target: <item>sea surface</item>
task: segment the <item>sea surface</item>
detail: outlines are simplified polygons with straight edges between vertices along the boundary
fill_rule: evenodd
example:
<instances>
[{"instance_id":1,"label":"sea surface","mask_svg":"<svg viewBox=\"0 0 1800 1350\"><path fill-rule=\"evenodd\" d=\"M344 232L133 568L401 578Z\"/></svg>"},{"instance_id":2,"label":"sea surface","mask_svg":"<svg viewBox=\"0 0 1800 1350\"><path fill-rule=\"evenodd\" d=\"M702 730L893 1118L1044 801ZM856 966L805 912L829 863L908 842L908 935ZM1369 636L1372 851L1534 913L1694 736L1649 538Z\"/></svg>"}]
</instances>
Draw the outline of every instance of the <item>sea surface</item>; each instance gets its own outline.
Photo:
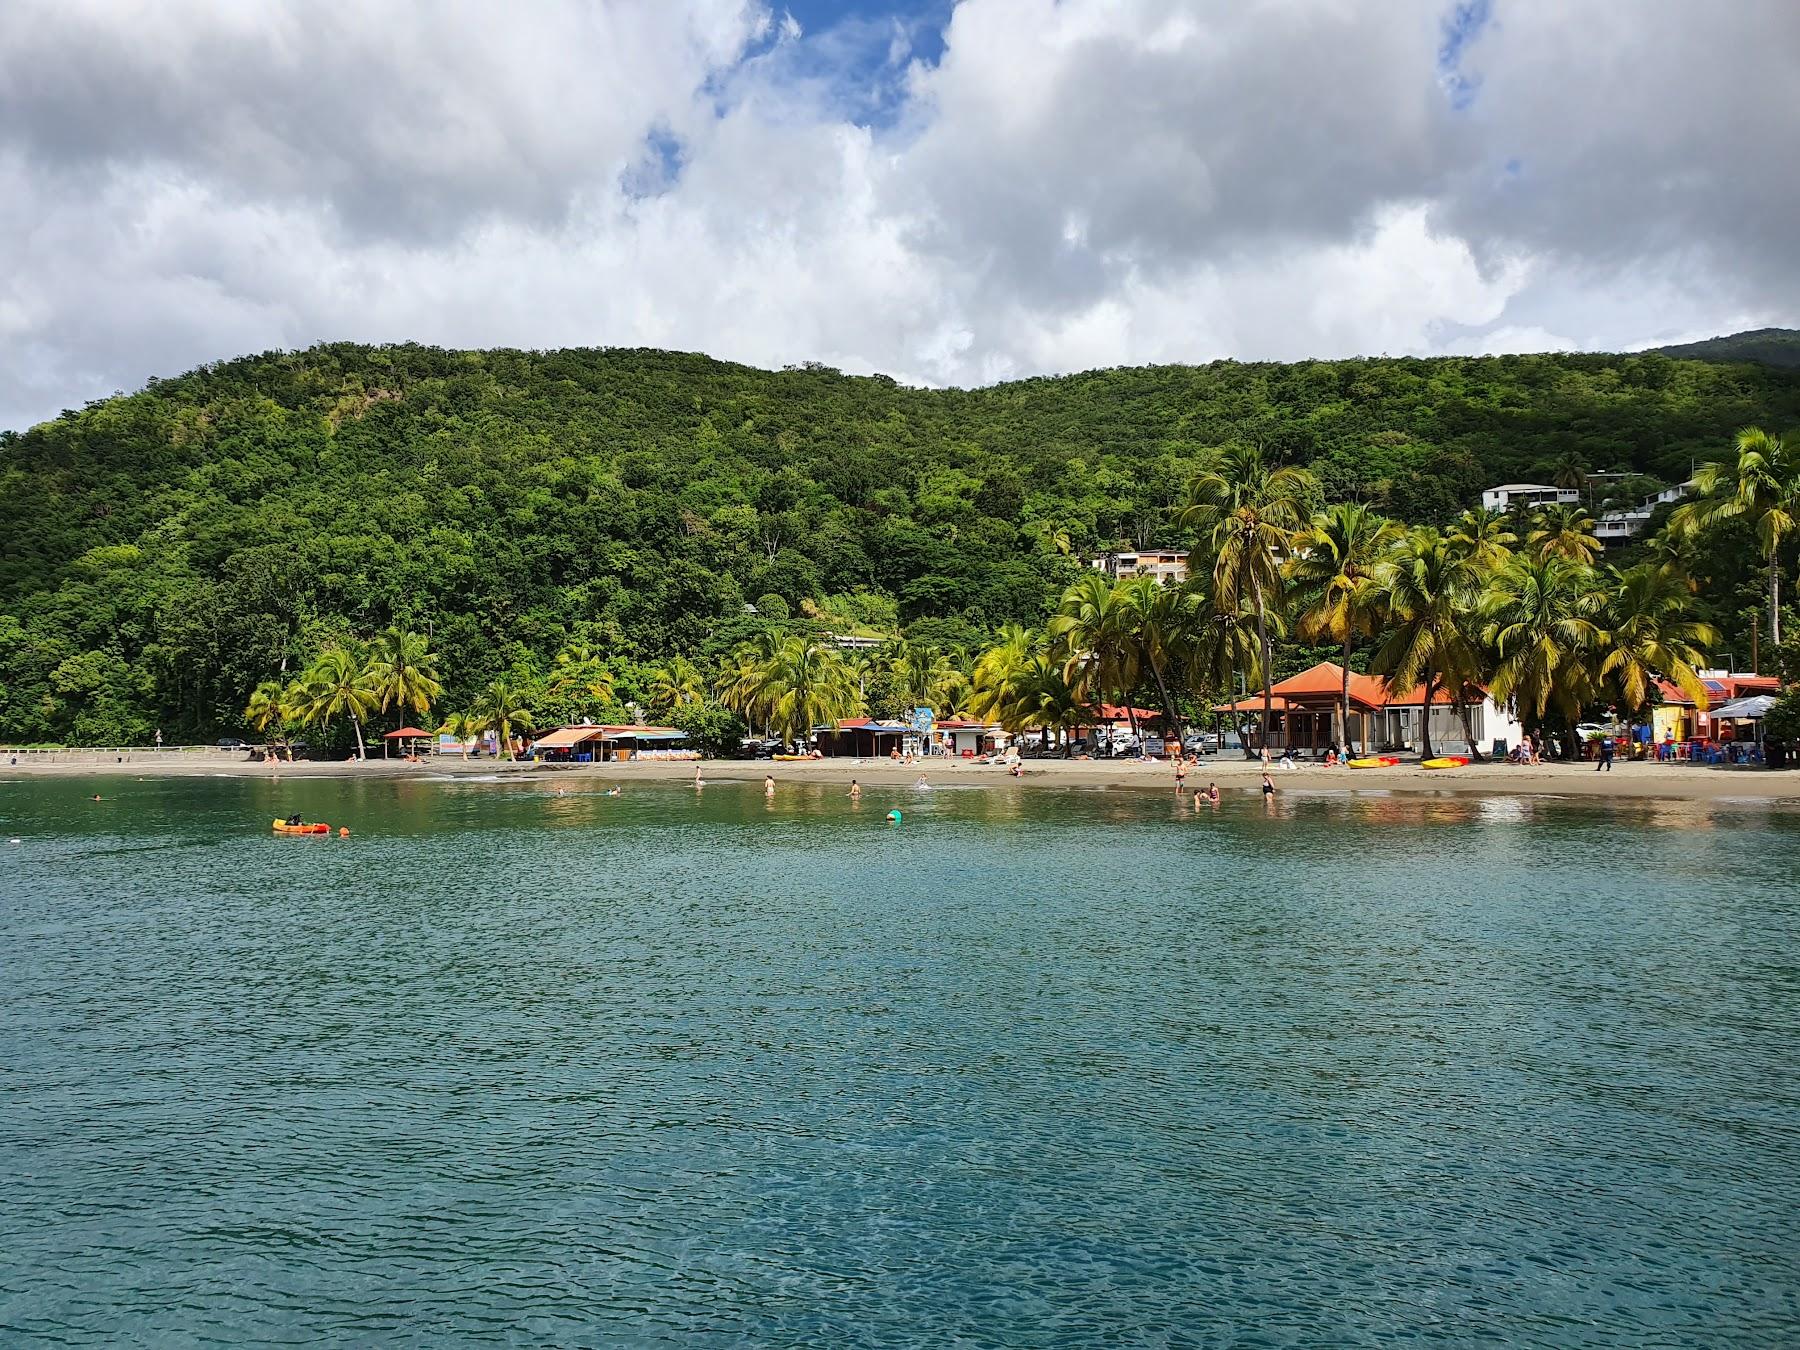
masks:
<instances>
[{"instance_id":1,"label":"sea surface","mask_svg":"<svg viewBox=\"0 0 1800 1350\"><path fill-rule=\"evenodd\" d=\"M98 779L0 783L0 1344L710 1345L1791 1346L1800 1341L1800 817L1742 807L1363 796L1261 800L1241 792L1199 816L1152 790L873 789L856 805L837 787L645 786L601 796L603 778L532 783ZM270 818L293 811L351 828L350 838L274 838Z\"/></svg>"}]
</instances>

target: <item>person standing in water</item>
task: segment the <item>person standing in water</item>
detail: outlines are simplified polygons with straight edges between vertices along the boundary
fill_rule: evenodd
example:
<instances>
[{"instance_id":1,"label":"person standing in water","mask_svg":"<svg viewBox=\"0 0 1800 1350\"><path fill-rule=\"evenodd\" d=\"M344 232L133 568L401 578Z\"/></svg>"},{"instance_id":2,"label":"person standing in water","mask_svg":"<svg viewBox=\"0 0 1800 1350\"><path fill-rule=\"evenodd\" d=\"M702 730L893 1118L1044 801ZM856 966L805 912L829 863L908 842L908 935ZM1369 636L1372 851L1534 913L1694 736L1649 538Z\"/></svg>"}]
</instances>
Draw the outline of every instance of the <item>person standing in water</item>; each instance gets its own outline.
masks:
<instances>
[{"instance_id":1,"label":"person standing in water","mask_svg":"<svg viewBox=\"0 0 1800 1350\"><path fill-rule=\"evenodd\" d=\"M1266 767L1261 776L1261 790L1265 799L1273 798L1276 788Z\"/></svg>"},{"instance_id":2,"label":"person standing in water","mask_svg":"<svg viewBox=\"0 0 1800 1350\"><path fill-rule=\"evenodd\" d=\"M853 801L860 800L862 794L862 790L857 780L853 779L850 785L849 796Z\"/></svg>"},{"instance_id":3,"label":"person standing in water","mask_svg":"<svg viewBox=\"0 0 1800 1350\"><path fill-rule=\"evenodd\" d=\"M1215 782L1209 782L1206 794L1209 804L1214 807L1219 806L1220 796L1220 792Z\"/></svg>"},{"instance_id":4,"label":"person standing in water","mask_svg":"<svg viewBox=\"0 0 1800 1350\"><path fill-rule=\"evenodd\" d=\"M764 785L765 796L773 798L775 792L775 781L772 774L765 774Z\"/></svg>"}]
</instances>

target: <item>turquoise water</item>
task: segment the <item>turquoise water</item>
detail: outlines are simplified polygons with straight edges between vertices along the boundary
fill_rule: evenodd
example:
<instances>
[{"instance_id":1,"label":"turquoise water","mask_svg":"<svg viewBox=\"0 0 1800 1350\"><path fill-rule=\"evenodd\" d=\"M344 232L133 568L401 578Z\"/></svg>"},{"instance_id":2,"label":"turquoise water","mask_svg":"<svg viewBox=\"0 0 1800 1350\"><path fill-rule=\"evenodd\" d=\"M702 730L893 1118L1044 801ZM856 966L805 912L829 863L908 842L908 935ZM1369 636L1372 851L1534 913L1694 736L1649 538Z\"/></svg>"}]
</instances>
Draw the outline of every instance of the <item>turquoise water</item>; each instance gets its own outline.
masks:
<instances>
[{"instance_id":1,"label":"turquoise water","mask_svg":"<svg viewBox=\"0 0 1800 1350\"><path fill-rule=\"evenodd\" d=\"M635 788L619 799L500 784L109 780L0 786L0 1343L206 1342L933 1345L1784 1345L1800 1336L1800 818L1770 813L1391 798L1283 799L1273 815L1247 794L1196 820L1152 792L873 790L854 811L839 789ZM353 827L351 840L272 838L268 818L291 809Z\"/></svg>"}]
</instances>

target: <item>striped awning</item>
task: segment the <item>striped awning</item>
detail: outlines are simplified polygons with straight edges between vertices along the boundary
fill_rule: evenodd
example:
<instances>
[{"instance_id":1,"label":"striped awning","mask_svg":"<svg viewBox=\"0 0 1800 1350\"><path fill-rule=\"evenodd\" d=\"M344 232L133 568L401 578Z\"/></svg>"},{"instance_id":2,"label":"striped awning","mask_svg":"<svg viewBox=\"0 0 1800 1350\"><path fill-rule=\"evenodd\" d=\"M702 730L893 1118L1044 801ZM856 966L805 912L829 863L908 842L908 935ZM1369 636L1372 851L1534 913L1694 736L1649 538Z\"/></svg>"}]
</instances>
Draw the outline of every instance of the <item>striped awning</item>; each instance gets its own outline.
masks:
<instances>
[{"instance_id":1,"label":"striped awning","mask_svg":"<svg viewBox=\"0 0 1800 1350\"><path fill-rule=\"evenodd\" d=\"M572 726L558 729L547 734L533 743L532 750L561 749L568 749L605 734L605 728L598 726Z\"/></svg>"}]
</instances>

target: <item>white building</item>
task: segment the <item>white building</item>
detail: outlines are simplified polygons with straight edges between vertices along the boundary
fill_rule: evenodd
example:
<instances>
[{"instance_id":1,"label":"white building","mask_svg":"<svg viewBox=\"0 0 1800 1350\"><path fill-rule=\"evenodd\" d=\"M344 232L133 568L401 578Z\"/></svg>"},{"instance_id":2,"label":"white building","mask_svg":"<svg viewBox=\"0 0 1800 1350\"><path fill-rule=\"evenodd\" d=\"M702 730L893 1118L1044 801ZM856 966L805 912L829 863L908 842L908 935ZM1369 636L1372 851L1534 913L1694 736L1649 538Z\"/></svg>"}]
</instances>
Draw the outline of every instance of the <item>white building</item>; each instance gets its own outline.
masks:
<instances>
[{"instance_id":1,"label":"white building","mask_svg":"<svg viewBox=\"0 0 1800 1350\"><path fill-rule=\"evenodd\" d=\"M1547 505L1577 505L1580 500L1579 490L1539 484L1515 483L1502 485L1485 490L1482 494L1482 506L1489 511L1506 511L1516 504L1529 508Z\"/></svg>"},{"instance_id":2,"label":"white building","mask_svg":"<svg viewBox=\"0 0 1800 1350\"><path fill-rule=\"evenodd\" d=\"M1179 549L1147 549L1143 550L1128 550L1105 554L1090 561L1090 568L1103 572L1112 580L1139 575L1151 576L1163 585L1181 585L1188 577L1188 551Z\"/></svg>"},{"instance_id":3,"label":"white building","mask_svg":"<svg viewBox=\"0 0 1800 1350\"><path fill-rule=\"evenodd\" d=\"M1632 538L1643 530L1653 512L1659 505L1681 501L1692 493L1692 485L1691 481L1664 490L1645 499L1636 506L1625 511L1606 512L1596 523L1596 536L1604 542L1614 542Z\"/></svg>"}]
</instances>

